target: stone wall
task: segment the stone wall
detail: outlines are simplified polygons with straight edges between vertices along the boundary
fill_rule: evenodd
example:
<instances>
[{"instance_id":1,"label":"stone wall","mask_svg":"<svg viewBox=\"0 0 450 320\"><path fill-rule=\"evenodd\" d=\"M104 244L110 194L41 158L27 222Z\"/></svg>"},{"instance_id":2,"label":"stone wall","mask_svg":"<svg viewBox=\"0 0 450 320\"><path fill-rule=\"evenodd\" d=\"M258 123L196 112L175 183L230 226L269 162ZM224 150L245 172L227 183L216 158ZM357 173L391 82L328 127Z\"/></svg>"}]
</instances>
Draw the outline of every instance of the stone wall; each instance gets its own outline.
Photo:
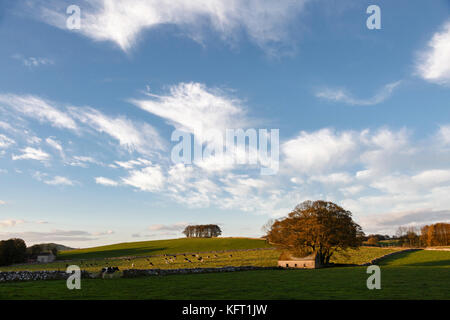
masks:
<instances>
[{"instance_id":1,"label":"stone wall","mask_svg":"<svg viewBox=\"0 0 450 320\"><path fill-rule=\"evenodd\" d=\"M9 272L0 272L0 282L15 281L20 281L41 280L63 280L67 279L70 275L64 271L13 271ZM88 278L92 276L89 273L85 271L81 271L81 278Z\"/></svg>"},{"instance_id":2,"label":"stone wall","mask_svg":"<svg viewBox=\"0 0 450 320\"><path fill-rule=\"evenodd\" d=\"M266 267L244 266L235 267L233 266L226 266L228 267L208 268L196 268L174 269L129 269L123 271L123 278L131 278L145 276L160 276L178 274L187 274L210 273L233 272L238 271L269 270L280 269L277 267Z\"/></svg>"},{"instance_id":3,"label":"stone wall","mask_svg":"<svg viewBox=\"0 0 450 320\"><path fill-rule=\"evenodd\" d=\"M131 278L143 276L160 276L176 274L190 274L207 273L230 272L240 271L277 269L277 267L265 267L243 266L238 267L228 266L229 267L213 268L197 268L175 269L128 269L120 272L121 276L125 278ZM63 271L12 271L10 272L0 272L0 282L19 281L48 280L65 280L71 275ZM86 271L81 271L81 278L100 278L100 272L94 273L90 273Z\"/></svg>"}]
</instances>

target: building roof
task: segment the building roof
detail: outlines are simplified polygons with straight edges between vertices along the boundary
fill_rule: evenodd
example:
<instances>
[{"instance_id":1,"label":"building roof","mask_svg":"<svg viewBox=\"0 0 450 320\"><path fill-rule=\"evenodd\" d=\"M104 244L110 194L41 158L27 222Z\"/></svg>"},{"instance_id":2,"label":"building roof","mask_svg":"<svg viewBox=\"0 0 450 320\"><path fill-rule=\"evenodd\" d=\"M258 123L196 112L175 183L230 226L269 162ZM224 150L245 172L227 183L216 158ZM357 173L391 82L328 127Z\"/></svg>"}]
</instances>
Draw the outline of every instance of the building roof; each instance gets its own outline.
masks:
<instances>
[{"instance_id":1,"label":"building roof","mask_svg":"<svg viewBox=\"0 0 450 320\"><path fill-rule=\"evenodd\" d=\"M288 255L288 256L282 254L279 259L279 260L284 261L306 261L315 260L316 258L317 253L312 253L312 254L302 257L297 257L292 255Z\"/></svg>"}]
</instances>

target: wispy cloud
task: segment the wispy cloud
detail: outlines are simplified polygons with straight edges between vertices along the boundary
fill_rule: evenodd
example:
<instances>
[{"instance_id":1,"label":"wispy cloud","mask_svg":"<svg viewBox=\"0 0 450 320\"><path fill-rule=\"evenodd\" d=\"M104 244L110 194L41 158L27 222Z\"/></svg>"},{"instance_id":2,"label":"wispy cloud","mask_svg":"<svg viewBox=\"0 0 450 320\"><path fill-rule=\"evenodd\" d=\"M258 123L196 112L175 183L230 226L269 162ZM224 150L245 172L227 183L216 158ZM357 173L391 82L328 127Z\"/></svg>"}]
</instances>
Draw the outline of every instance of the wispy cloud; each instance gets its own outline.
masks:
<instances>
[{"instance_id":1,"label":"wispy cloud","mask_svg":"<svg viewBox=\"0 0 450 320\"><path fill-rule=\"evenodd\" d=\"M159 135L155 128L147 123L133 121L123 116L112 117L104 114L97 110L92 108L81 108L71 107L70 111L74 118L87 125L100 133L104 133L117 140L121 146L130 152L137 151L143 154L151 154L157 150L165 150L165 142Z\"/></svg>"},{"instance_id":2,"label":"wispy cloud","mask_svg":"<svg viewBox=\"0 0 450 320\"><path fill-rule=\"evenodd\" d=\"M53 103L32 95L23 95L23 96L11 94L0 94L0 105L2 104L10 107L14 111L18 112L28 117L36 119L42 122L48 122L55 127L76 130L77 126L74 120L66 113L55 107Z\"/></svg>"},{"instance_id":3,"label":"wispy cloud","mask_svg":"<svg viewBox=\"0 0 450 320\"><path fill-rule=\"evenodd\" d=\"M245 116L246 112L239 99L229 96L222 90L215 88L209 88L202 83L180 83L177 85L171 86L168 95L160 95L148 94L149 99L138 100L134 99L129 101L142 109L162 118L166 120L175 127L191 133L201 134L202 132L214 129L219 130L223 130L226 128L240 128L245 127L248 121Z\"/></svg>"},{"instance_id":4,"label":"wispy cloud","mask_svg":"<svg viewBox=\"0 0 450 320\"><path fill-rule=\"evenodd\" d=\"M122 182L126 185L128 185L138 189L142 191L147 191L152 192L156 191L161 190L165 182L165 177L160 167L161 166L150 166L144 168L140 170L132 170L129 172L129 176L122 178Z\"/></svg>"},{"instance_id":5,"label":"wispy cloud","mask_svg":"<svg viewBox=\"0 0 450 320\"><path fill-rule=\"evenodd\" d=\"M92 157L88 156L73 156L71 159L66 161L67 164L73 166L81 167L85 168L88 167L88 164L94 164L99 165L103 164Z\"/></svg>"},{"instance_id":6,"label":"wispy cloud","mask_svg":"<svg viewBox=\"0 0 450 320\"><path fill-rule=\"evenodd\" d=\"M166 231L181 231L189 224L186 222L180 222L178 223L166 225L162 224L157 224L149 226L148 229L150 231L159 231L157 232Z\"/></svg>"},{"instance_id":7,"label":"wispy cloud","mask_svg":"<svg viewBox=\"0 0 450 320\"><path fill-rule=\"evenodd\" d=\"M47 153L39 149L34 148L30 147L25 147L27 148L22 149L22 154L20 155L12 155L12 159L15 160L29 160L46 161L50 160L51 156Z\"/></svg>"},{"instance_id":8,"label":"wispy cloud","mask_svg":"<svg viewBox=\"0 0 450 320\"><path fill-rule=\"evenodd\" d=\"M111 179L103 177L96 177L95 180L96 183L101 185L108 186L118 186L119 184L119 183Z\"/></svg>"},{"instance_id":9,"label":"wispy cloud","mask_svg":"<svg viewBox=\"0 0 450 320\"><path fill-rule=\"evenodd\" d=\"M421 209L419 210L415 210L399 212L395 212L373 215L361 219L361 225L367 230L373 232L385 231L393 233L398 226L421 226L438 222L450 222L450 210L443 210Z\"/></svg>"},{"instance_id":10,"label":"wispy cloud","mask_svg":"<svg viewBox=\"0 0 450 320\"><path fill-rule=\"evenodd\" d=\"M20 238L25 240L27 244L31 243L54 242L75 242L82 241L80 242L96 240L100 237L108 235L112 233L106 232L96 232L94 233L85 231L77 230L60 230L56 229L58 230L54 230L43 232L30 231L20 232L16 232L0 233L0 238Z\"/></svg>"},{"instance_id":11,"label":"wispy cloud","mask_svg":"<svg viewBox=\"0 0 450 320\"><path fill-rule=\"evenodd\" d=\"M378 93L371 97L366 99L361 99L355 97L344 89L328 88L321 89L315 92L316 97L335 102L339 102L350 105L360 106L364 106L375 105L381 103L390 97L395 89L401 84L401 81L395 81L397 82L390 83L384 86Z\"/></svg>"},{"instance_id":12,"label":"wispy cloud","mask_svg":"<svg viewBox=\"0 0 450 320\"><path fill-rule=\"evenodd\" d=\"M13 58L22 62L24 66L31 67L29 68L49 65L53 65L54 61L50 59L41 57L24 57L24 56L20 54L16 54L12 56Z\"/></svg>"},{"instance_id":13,"label":"wispy cloud","mask_svg":"<svg viewBox=\"0 0 450 320\"><path fill-rule=\"evenodd\" d=\"M15 143L15 141L13 139L9 138L6 136L2 134L0 134L0 148L6 148Z\"/></svg>"},{"instance_id":14,"label":"wispy cloud","mask_svg":"<svg viewBox=\"0 0 450 320\"><path fill-rule=\"evenodd\" d=\"M59 176L55 176L54 178L49 180L45 180L44 183L50 185L57 185L72 186L76 183L75 182L65 177Z\"/></svg>"},{"instance_id":15,"label":"wispy cloud","mask_svg":"<svg viewBox=\"0 0 450 320\"><path fill-rule=\"evenodd\" d=\"M420 53L416 66L417 73L424 79L428 81L444 85L450 85L450 19L444 23L444 24L441 30L435 33L432 38L428 43L427 48Z\"/></svg>"},{"instance_id":16,"label":"wispy cloud","mask_svg":"<svg viewBox=\"0 0 450 320\"><path fill-rule=\"evenodd\" d=\"M23 220L11 219L7 219L5 220L1 220L0 223L0 227L13 227L17 225L25 223L25 221Z\"/></svg>"},{"instance_id":17,"label":"wispy cloud","mask_svg":"<svg viewBox=\"0 0 450 320\"><path fill-rule=\"evenodd\" d=\"M302 10L307 0L280 0L275 2L268 0L125 0L119 1L95 0L90 2L84 1L79 4L83 13L83 19L80 33L96 41L112 41L125 51L136 45L140 36L144 30L155 28L170 24L178 26L184 34L198 42L204 42L205 35L212 31L217 33L222 40L235 42L239 35L243 30L254 43L265 50L270 51L278 44L286 46L293 43L289 31L289 26ZM41 19L50 24L66 30L66 15L64 15L67 4L53 1L46 1L41 4Z\"/></svg>"},{"instance_id":18,"label":"wispy cloud","mask_svg":"<svg viewBox=\"0 0 450 320\"><path fill-rule=\"evenodd\" d=\"M63 148L61 144L62 143L58 141L53 137L49 137L45 140L47 144L59 152L64 159L65 157L65 156Z\"/></svg>"}]
</instances>

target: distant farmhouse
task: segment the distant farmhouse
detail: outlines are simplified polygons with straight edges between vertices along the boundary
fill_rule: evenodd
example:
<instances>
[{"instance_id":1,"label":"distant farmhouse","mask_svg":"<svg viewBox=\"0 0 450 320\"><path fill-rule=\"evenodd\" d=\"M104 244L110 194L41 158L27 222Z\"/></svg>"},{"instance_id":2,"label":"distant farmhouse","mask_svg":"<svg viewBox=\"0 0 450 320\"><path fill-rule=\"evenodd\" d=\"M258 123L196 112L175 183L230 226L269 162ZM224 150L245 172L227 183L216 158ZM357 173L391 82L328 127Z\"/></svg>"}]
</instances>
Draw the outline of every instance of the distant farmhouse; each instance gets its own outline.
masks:
<instances>
[{"instance_id":1,"label":"distant farmhouse","mask_svg":"<svg viewBox=\"0 0 450 320\"><path fill-rule=\"evenodd\" d=\"M56 257L53 253L49 252L44 252L37 255L36 261L40 263L47 263L52 262L54 261Z\"/></svg>"},{"instance_id":2,"label":"distant farmhouse","mask_svg":"<svg viewBox=\"0 0 450 320\"><path fill-rule=\"evenodd\" d=\"M283 253L282 253L278 261L278 266L285 268L315 269L321 267L320 261L318 255L315 253L309 255L304 257L296 257L289 254Z\"/></svg>"}]
</instances>

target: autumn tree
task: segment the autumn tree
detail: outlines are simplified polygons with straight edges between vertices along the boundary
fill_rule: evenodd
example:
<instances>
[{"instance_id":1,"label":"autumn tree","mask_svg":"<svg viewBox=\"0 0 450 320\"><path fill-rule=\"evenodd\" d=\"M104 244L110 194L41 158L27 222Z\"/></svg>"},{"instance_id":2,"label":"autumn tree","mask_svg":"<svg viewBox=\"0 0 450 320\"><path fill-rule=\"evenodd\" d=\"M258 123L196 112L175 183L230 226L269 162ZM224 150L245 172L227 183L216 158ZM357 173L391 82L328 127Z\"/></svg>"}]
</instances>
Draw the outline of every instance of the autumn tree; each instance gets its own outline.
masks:
<instances>
[{"instance_id":1,"label":"autumn tree","mask_svg":"<svg viewBox=\"0 0 450 320\"><path fill-rule=\"evenodd\" d=\"M376 246L379 244L379 241L377 237L375 236L370 236L367 241L368 246L369 245Z\"/></svg>"},{"instance_id":2,"label":"autumn tree","mask_svg":"<svg viewBox=\"0 0 450 320\"><path fill-rule=\"evenodd\" d=\"M328 264L333 254L339 250L344 250L348 248L355 248L361 245L363 233L361 227L353 221L351 212L333 203L319 200L320 201L306 201L298 205L287 217L276 220L272 225L267 235L269 242L295 255L304 255L312 253L316 253L320 260L321 264Z\"/></svg>"},{"instance_id":3,"label":"autumn tree","mask_svg":"<svg viewBox=\"0 0 450 320\"><path fill-rule=\"evenodd\" d=\"M420 239L422 246L445 246L450 245L450 223L436 223L431 225L427 225L421 228L421 232Z\"/></svg>"}]
</instances>

